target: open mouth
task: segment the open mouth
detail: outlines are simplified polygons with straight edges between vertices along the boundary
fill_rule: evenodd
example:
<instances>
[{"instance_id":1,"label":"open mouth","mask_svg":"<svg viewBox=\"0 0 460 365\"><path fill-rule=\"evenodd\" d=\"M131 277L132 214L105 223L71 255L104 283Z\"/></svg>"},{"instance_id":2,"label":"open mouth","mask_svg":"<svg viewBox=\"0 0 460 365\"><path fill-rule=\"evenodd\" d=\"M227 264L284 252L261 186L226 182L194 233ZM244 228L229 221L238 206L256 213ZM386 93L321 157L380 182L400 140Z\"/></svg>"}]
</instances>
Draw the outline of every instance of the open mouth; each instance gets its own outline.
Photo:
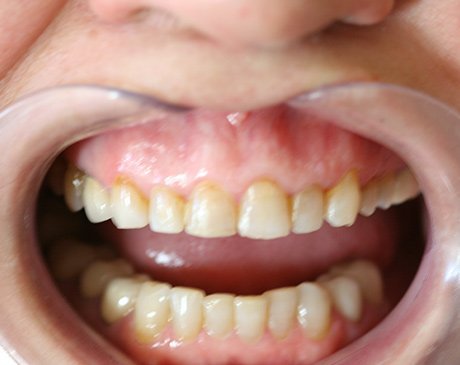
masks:
<instances>
[{"instance_id":1,"label":"open mouth","mask_svg":"<svg viewBox=\"0 0 460 365\"><path fill-rule=\"evenodd\" d=\"M364 116L372 126L361 126L356 115L343 115L342 104L335 102L336 110L317 103L320 114L316 108L299 108L301 100L258 111L228 114L200 110L167 112L132 118L128 126L106 128L100 133L89 127L80 138L66 137L65 148L55 160L50 170L38 169L46 178L40 190L37 215L40 249L50 274L46 273L40 257L21 259L33 266L48 290L53 291L51 276L61 292L59 308L53 308L54 319L70 311L66 300L81 319L138 364L312 364L321 361L350 361L345 351L365 343L378 344L383 333L397 333L394 320L412 295L406 293L418 285L412 283L421 261L426 262L433 230L426 210L430 202L418 155L402 144L403 138L389 139L394 130L386 129L374 114ZM76 319L55 321L69 332ZM400 335L410 333L411 324L406 322ZM413 307L413 316L423 312L423 306ZM401 109L397 110L403 119L408 115ZM35 210L28 204L25 210Z\"/></svg>"}]
</instances>

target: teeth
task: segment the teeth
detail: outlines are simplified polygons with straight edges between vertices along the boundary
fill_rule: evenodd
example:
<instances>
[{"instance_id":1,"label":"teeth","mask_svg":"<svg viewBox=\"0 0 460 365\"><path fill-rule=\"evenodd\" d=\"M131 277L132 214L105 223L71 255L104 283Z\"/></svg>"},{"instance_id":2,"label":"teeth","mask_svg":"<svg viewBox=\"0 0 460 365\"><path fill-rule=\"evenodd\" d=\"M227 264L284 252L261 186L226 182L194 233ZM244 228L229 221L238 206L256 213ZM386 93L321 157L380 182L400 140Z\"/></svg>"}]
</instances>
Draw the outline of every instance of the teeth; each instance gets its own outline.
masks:
<instances>
[{"instance_id":1,"label":"teeth","mask_svg":"<svg viewBox=\"0 0 460 365\"><path fill-rule=\"evenodd\" d=\"M348 277L355 280L358 284L365 300L374 304L380 304L383 300L384 291L383 288L383 280L379 269L373 262L362 260L358 260L351 263L340 265L333 267L330 271L331 274L347 276Z\"/></svg>"},{"instance_id":2,"label":"teeth","mask_svg":"<svg viewBox=\"0 0 460 365\"><path fill-rule=\"evenodd\" d=\"M282 339L288 336L291 329L295 322L297 310L298 292L295 288L280 288L264 293L268 301L268 328L275 337Z\"/></svg>"},{"instance_id":3,"label":"teeth","mask_svg":"<svg viewBox=\"0 0 460 365\"><path fill-rule=\"evenodd\" d=\"M165 329L170 317L170 302L171 286L167 284L150 282L146 282L140 285L139 294L135 304L134 315L134 320L135 332L138 340L143 343L149 343Z\"/></svg>"},{"instance_id":4,"label":"teeth","mask_svg":"<svg viewBox=\"0 0 460 365\"><path fill-rule=\"evenodd\" d=\"M74 166L70 164L66 171L64 178L64 198L66 203L68 207L71 211L76 212L82 209L83 205L82 196L85 179L85 174Z\"/></svg>"},{"instance_id":5,"label":"teeth","mask_svg":"<svg viewBox=\"0 0 460 365\"><path fill-rule=\"evenodd\" d=\"M112 188L112 203L113 215L112 220L116 227L127 229L142 228L148 225L148 203L134 185L128 181L123 179L118 179Z\"/></svg>"},{"instance_id":6,"label":"teeth","mask_svg":"<svg viewBox=\"0 0 460 365\"><path fill-rule=\"evenodd\" d=\"M286 194L274 183L267 181L260 181L251 185L245 193L240 204L240 215L238 225L238 231L241 236L258 239L271 239L286 236L290 233L290 212L288 200Z\"/></svg>"},{"instance_id":7,"label":"teeth","mask_svg":"<svg viewBox=\"0 0 460 365\"><path fill-rule=\"evenodd\" d=\"M236 206L231 196L212 183L203 183L194 188L186 207L186 213L185 217L186 225L186 232L192 235L202 237L226 237L236 234L236 223L237 217Z\"/></svg>"},{"instance_id":8,"label":"teeth","mask_svg":"<svg viewBox=\"0 0 460 365\"><path fill-rule=\"evenodd\" d=\"M149 213L150 229L155 232L166 233L170 233L170 234L183 232L184 226L184 217L185 205L184 200L168 188L161 187L157 187L152 189L150 197L150 208Z\"/></svg>"},{"instance_id":9,"label":"teeth","mask_svg":"<svg viewBox=\"0 0 460 365\"><path fill-rule=\"evenodd\" d=\"M396 175L394 192L392 198L392 204L399 204L404 202L417 196L420 192L418 184L413 174L409 169L406 169L401 171Z\"/></svg>"},{"instance_id":10,"label":"teeth","mask_svg":"<svg viewBox=\"0 0 460 365\"><path fill-rule=\"evenodd\" d=\"M234 302L236 334L244 341L249 342L254 342L260 338L264 334L267 317L268 304L266 298L262 296L236 296Z\"/></svg>"},{"instance_id":11,"label":"teeth","mask_svg":"<svg viewBox=\"0 0 460 365\"><path fill-rule=\"evenodd\" d=\"M102 297L101 308L102 318L109 323L113 323L130 313L134 308L135 304L140 288L142 281L137 278L116 278L109 283L106 287Z\"/></svg>"},{"instance_id":12,"label":"teeth","mask_svg":"<svg viewBox=\"0 0 460 365\"><path fill-rule=\"evenodd\" d=\"M202 304L204 296L204 292L200 290L181 287L175 287L171 289L171 302L172 322L174 333L179 340L191 340L195 339L201 330L202 326Z\"/></svg>"},{"instance_id":13,"label":"teeth","mask_svg":"<svg viewBox=\"0 0 460 365\"><path fill-rule=\"evenodd\" d=\"M293 196L292 224L293 222L292 231L299 234L304 233L309 233L320 229L323 223L324 201L324 195L322 190L318 187L313 187Z\"/></svg>"},{"instance_id":14,"label":"teeth","mask_svg":"<svg viewBox=\"0 0 460 365\"><path fill-rule=\"evenodd\" d=\"M100 296L109 282L118 277L125 277L133 274L134 271L132 266L127 261L120 259L110 261L96 261L90 264L83 272L80 279L80 290L82 295L86 298L94 298Z\"/></svg>"},{"instance_id":15,"label":"teeth","mask_svg":"<svg viewBox=\"0 0 460 365\"><path fill-rule=\"evenodd\" d=\"M320 285L313 283L303 283L298 286L299 300L297 315L298 321L306 335L310 338L315 340L319 340L325 337L329 329L331 321L331 300L329 294Z\"/></svg>"},{"instance_id":16,"label":"teeth","mask_svg":"<svg viewBox=\"0 0 460 365\"><path fill-rule=\"evenodd\" d=\"M325 218L331 226L337 227L344 226L351 226L355 221L360 208L361 196L358 177L355 171L351 171L341 179L341 181L333 188L326 192L326 211Z\"/></svg>"},{"instance_id":17,"label":"teeth","mask_svg":"<svg viewBox=\"0 0 460 365\"><path fill-rule=\"evenodd\" d=\"M84 191L83 189L82 199L84 206L86 215L89 221L93 223L97 223L105 221L112 218L112 210L111 203L110 194L109 190L105 188L94 179L90 177L87 177L85 182Z\"/></svg>"},{"instance_id":18,"label":"teeth","mask_svg":"<svg viewBox=\"0 0 460 365\"><path fill-rule=\"evenodd\" d=\"M224 338L232 332L234 325L234 311L233 307L234 301L234 296L229 294L213 294L205 297L203 301L204 321L204 326L208 335L212 337L220 338Z\"/></svg>"},{"instance_id":19,"label":"teeth","mask_svg":"<svg viewBox=\"0 0 460 365\"><path fill-rule=\"evenodd\" d=\"M341 315L348 320L356 322L361 319L362 311L362 299L359 285L354 280L344 276L339 276L323 282L322 283L331 295L334 306Z\"/></svg>"},{"instance_id":20,"label":"teeth","mask_svg":"<svg viewBox=\"0 0 460 365\"><path fill-rule=\"evenodd\" d=\"M72 211L77 211L84 207L89 220L94 223L111 219L118 228L123 229L143 228L149 224L152 231L163 233L179 233L184 230L191 235L201 237L227 237L238 233L242 236L257 239L272 239L287 236L291 231L299 235L320 230L324 218L333 227L350 226L355 222L358 212L366 217L372 215L378 207L386 210L390 206L404 202L417 196L420 192L416 179L408 168L396 173L390 172L383 176L371 180L361 190L357 173L353 170L348 173L332 188L325 192L317 186L311 186L289 198L276 183L268 181L259 181L252 184L243 195L238 208L233 198L214 183L206 182L201 183L194 188L187 201L165 186L157 186L152 189L149 200L145 199L141 192L130 182L122 178L117 179L110 192L94 179L86 176L76 168L70 165L65 174L65 197L67 204Z\"/></svg>"},{"instance_id":21,"label":"teeth","mask_svg":"<svg viewBox=\"0 0 460 365\"><path fill-rule=\"evenodd\" d=\"M97 259L109 258L113 257L113 253L105 247L99 247L86 244L73 240L62 240L51 246L48 254L48 258L51 270L56 279L63 281L77 277L90 263Z\"/></svg>"}]
</instances>

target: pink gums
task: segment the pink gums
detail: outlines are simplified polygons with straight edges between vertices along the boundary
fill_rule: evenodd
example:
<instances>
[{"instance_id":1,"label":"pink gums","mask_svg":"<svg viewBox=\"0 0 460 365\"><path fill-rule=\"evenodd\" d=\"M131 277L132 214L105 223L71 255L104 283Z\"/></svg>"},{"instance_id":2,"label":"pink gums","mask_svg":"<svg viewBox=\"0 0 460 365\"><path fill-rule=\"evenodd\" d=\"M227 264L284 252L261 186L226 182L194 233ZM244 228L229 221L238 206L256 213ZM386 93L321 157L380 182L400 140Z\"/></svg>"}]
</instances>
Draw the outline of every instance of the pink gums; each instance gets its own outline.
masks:
<instances>
[{"instance_id":1,"label":"pink gums","mask_svg":"<svg viewBox=\"0 0 460 365\"><path fill-rule=\"evenodd\" d=\"M119 175L129 178L147 195L153 186L160 184L172 187L181 194L187 195L198 182L208 180L216 182L229 192L238 197L256 179L267 178L278 182L287 193L295 193L312 184L318 184L326 188L332 186L350 169L357 169L362 184L374 177L405 166L396 155L380 145L327 123L284 106L252 112L243 120L232 125L227 114L207 111L195 111L185 115L166 118L102 134L77 143L67 151L68 158L87 173L110 187Z\"/></svg>"}]
</instances>

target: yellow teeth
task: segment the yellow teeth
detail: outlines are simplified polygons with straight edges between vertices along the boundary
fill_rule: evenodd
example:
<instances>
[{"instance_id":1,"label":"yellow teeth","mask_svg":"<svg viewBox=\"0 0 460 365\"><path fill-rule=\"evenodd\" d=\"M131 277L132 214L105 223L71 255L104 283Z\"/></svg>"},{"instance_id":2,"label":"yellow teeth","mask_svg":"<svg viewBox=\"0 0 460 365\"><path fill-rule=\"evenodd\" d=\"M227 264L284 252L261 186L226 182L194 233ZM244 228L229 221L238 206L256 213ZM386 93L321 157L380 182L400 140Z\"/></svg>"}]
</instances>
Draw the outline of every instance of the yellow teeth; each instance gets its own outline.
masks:
<instances>
[{"instance_id":1,"label":"yellow teeth","mask_svg":"<svg viewBox=\"0 0 460 365\"><path fill-rule=\"evenodd\" d=\"M119 179L112 188L112 206L113 214L112 221L117 228L133 229L134 228L142 228L148 225L148 203L135 186L128 181Z\"/></svg>"},{"instance_id":2,"label":"yellow teeth","mask_svg":"<svg viewBox=\"0 0 460 365\"><path fill-rule=\"evenodd\" d=\"M237 210L232 197L215 185L208 183L203 183L195 187L190 197L186 206L186 212L185 216L186 226L185 231L189 234L201 237L226 237L236 234L236 230Z\"/></svg>"},{"instance_id":3,"label":"yellow teeth","mask_svg":"<svg viewBox=\"0 0 460 365\"><path fill-rule=\"evenodd\" d=\"M183 287L172 287L168 284L153 281L148 276L135 274L131 265L120 259L103 260L95 259L84 268L79 264L80 293L86 298L101 298L101 314L106 323L113 323L127 316L132 315L136 339L142 343L151 343L171 328L175 339L181 341L194 341L202 331L212 338L221 339L235 334L242 341L251 343L256 342L267 333L278 339L287 338L296 327L301 328L305 336L313 340L320 340L327 336L331 327L332 314L334 310L347 321L357 322L361 320L364 303L373 306L381 304L384 300L382 276L378 267L370 261L358 260L334 266L315 282L305 282L295 287L278 288L256 296L235 296L231 294L214 294L206 295L202 290ZM82 252L92 252L89 245L85 248L83 243L78 243L75 249L65 251L61 250L58 258L68 262L69 257L77 255ZM70 278L66 274L62 280Z\"/></svg>"},{"instance_id":4,"label":"yellow teeth","mask_svg":"<svg viewBox=\"0 0 460 365\"><path fill-rule=\"evenodd\" d=\"M361 203L361 194L358 177L355 171L352 171L345 175L337 185L326 193L326 209L325 218L331 226L337 227L344 226L350 226L355 222Z\"/></svg>"},{"instance_id":5,"label":"yellow teeth","mask_svg":"<svg viewBox=\"0 0 460 365\"><path fill-rule=\"evenodd\" d=\"M248 188L241 201L240 206L240 215L238 225L238 230L240 235L245 237L256 238L269 239L281 237L288 235L290 231L290 219L288 199L285 193L274 183L267 181L261 181L253 184Z\"/></svg>"},{"instance_id":6,"label":"yellow teeth","mask_svg":"<svg viewBox=\"0 0 460 365\"><path fill-rule=\"evenodd\" d=\"M333 227L350 226L355 222L358 214L369 216L378 208L385 209L393 205L402 203L417 196L420 192L416 179L408 169L378 177L368 182L364 187L360 187L357 172L353 170L349 172L334 186L328 190L324 190L317 186L311 186L289 197L276 183L266 180L257 181L249 186L242 196L239 202L213 182L203 182L197 185L186 199L165 186L156 186L151 190L149 198L145 197L133 183L120 177L109 190L94 179L86 176L74 167L70 167L65 175L65 199L71 211L76 211L84 207L89 220L96 223L111 219L118 228L142 228L148 225L153 232L176 234L184 231L191 235L201 237L228 237L236 234L253 239L273 239L286 236L290 233L303 234L320 230L325 219Z\"/></svg>"}]
</instances>

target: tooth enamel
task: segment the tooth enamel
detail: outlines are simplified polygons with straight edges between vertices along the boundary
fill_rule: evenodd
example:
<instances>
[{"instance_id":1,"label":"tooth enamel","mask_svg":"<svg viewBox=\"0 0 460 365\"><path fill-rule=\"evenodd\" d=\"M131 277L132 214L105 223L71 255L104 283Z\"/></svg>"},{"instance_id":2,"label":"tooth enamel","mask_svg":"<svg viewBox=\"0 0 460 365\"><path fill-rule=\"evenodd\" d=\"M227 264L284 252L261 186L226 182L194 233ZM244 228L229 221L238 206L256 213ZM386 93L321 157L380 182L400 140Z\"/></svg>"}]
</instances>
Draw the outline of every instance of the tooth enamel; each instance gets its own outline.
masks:
<instances>
[{"instance_id":1,"label":"tooth enamel","mask_svg":"<svg viewBox=\"0 0 460 365\"><path fill-rule=\"evenodd\" d=\"M89 221L93 223L97 223L105 221L112 217L112 213L110 197L110 193L108 189L104 188L101 184L91 177L87 177L85 183L82 196L83 203L85 210L86 215Z\"/></svg>"},{"instance_id":2,"label":"tooth enamel","mask_svg":"<svg viewBox=\"0 0 460 365\"><path fill-rule=\"evenodd\" d=\"M101 311L103 319L108 323L113 323L129 314L134 308L141 284L141 280L134 278L117 278L110 281L106 287L103 294L101 304Z\"/></svg>"},{"instance_id":3,"label":"tooth enamel","mask_svg":"<svg viewBox=\"0 0 460 365\"><path fill-rule=\"evenodd\" d=\"M217 338L224 338L232 332L234 325L234 315L233 310L234 296L229 294L213 294L205 297L203 301L204 321L204 326L208 335Z\"/></svg>"},{"instance_id":4,"label":"tooth enamel","mask_svg":"<svg viewBox=\"0 0 460 365\"><path fill-rule=\"evenodd\" d=\"M337 185L326 193L326 211L325 218L331 226L337 227L344 226L351 226L355 221L360 208L361 194L358 177L355 171L351 171L343 177Z\"/></svg>"},{"instance_id":5,"label":"tooth enamel","mask_svg":"<svg viewBox=\"0 0 460 365\"><path fill-rule=\"evenodd\" d=\"M296 288L280 288L264 293L268 301L268 327L272 334L277 338L282 339L287 337L295 321L296 317L298 300L298 292Z\"/></svg>"},{"instance_id":6,"label":"tooth enamel","mask_svg":"<svg viewBox=\"0 0 460 365\"><path fill-rule=\"evenodd\" d=\"M116 260L110 261L96 261L90 264L83 272L80 279L80 290L82 295L87 298L94 298L100 296L108 283L113 279L120 277L130 276L134 271L132 266L127 261L120 259Z\"/></svg>"},{"instance_id":7,"label":"tooth enamel","mask_svg":"<svg viewBox=\"0 0 460 365\"><path fill-rule=\"evenodd\" d=\"M364 260L357 260L350 263L341 265L331 268L330 273L332 274L341 275L349 277L357 282L361 290L364 299L369 302L375 304L380 304L383 300L383 280L379 268L372 262Z\"/></svg>"},{"instance_id":8,"label":"tooth enamel","mask_svg":"<svg viewBox=\"0 0 460 365\"><path fill-rule=\"evenodd\" d=\"M235 319L235 327L237 335L243 340L247 342L253 342L259 339L264 334L267 317L268 304L267 299L262 296L237 296L234 301Z\"/></svg>"},{"instance_id":9,"label":"tooth enamel","mask_svg":"<svg viewBox=\"0 0 460 365\"><path fill-rule=\"evenodd\" d=\"M210 183L202 183L195 187L187 203L185 216L186 226L185 230L189 234L201 237L226 237L236 234L236 222L237 218L236 205L231 196L215 185Z\"/></svg>"},{"instance_id":10,"label":"tooth enamel","mask_svg":"<svg viewBox=\"0 0 460 365\"><path fill-rule=\"evenodd\" d=\"M136 337L142 343L149 343L164 330L170 318L170 302L171 286L163 283L155 283L150 281L140 285L138 296L134 308L134 322Z\"/></svg>"},{"instance_id":11,"label":"tooth enamel","mask_svg":"<svg viewBox=\"0 0 460 365\"><path fill-rule=\"evenodd\" d=\"M181 287L175 287L171 289L170 298L173 330L178 340L192 340L196 338L200 332L202 327L202 303L204 296L204 292L200 290L196 289Z\"/></svg>"},{"instance_id":12,"label":"tooth enamel","mask_svg":"<svg viewBox=\"0 0 460 365\"><path fill-rule=\"evenodd\" d=\"M396 174L394 190L392 198L392 204L399 204L404 202L417 196L420 192L417 180L416 181L415 177L409 169L405 169Z\"/></svg>"},{"instance_id":13,"label":"tooth enamel","mask_svg":"<svg viewBox=\"0 0 460 365\"><path fill-rule=\"evenodd\" d=\"M126 180L118 179L112 188L112 194L111 198L113 215L112 220L117 228L127 229L142 228L148 225L148 203L145 199L133 184Z\"/></svg>"},{"instance_id":14,"label":"tooth enamel","mask_svg":"<svg viewBox=\"0 0 460 365\"><path fill-rule=\"evenodd\" d=\"M392 196L394 195L395 181L395 177L393 173L388 173L382 177L379 181L379 192L378 207L382 209L388 209L392 204Z\"/></svg>"},{"instance_id":15,"label":"tooth enamel","mask_svg":"<svg viewBox=\"0 0 460 365\"><path fill-rule=\"evenodd\" d=\"M150 196L150 206L149 213L150 229L155 232L166 233L170 233L170 234L183 232L184 226L185 201L171 190L165 187L156 187L152 189Z\"/></svg>"},{"instance_id":16,"label":"tooth enamel","mask_svg":"<svg viewBox=\"0 0 460 365\"><path fill-rule=\"evenodd\" d=\"M64 198L66 203L68 207L71 211L76 212L82 209L83 205L82 196L85 179L85 174L74 166L69 164L64 177Z\"/></svg>"},{"instance_id":17,"label":"tooth enamel","mask_svg":"<svg viewBox=\"0 0 460 365\"><path fill-rule=\"evenodd\" d=\"M290 231L290 212L288 200L284 192L274 183L267 181L260 181L251 185L244 194L240 203L240 212L238 224L238 230L241 236L258 239L270 239L282 237L288 235Z\"/></svg>"},{"instance_id":18,"label":"tooth enamel","mask_svg":"<svg viewBox=\"0 0 460 365\"><path fill-rule=\"evenodd\" d=\"M299 234L304 233L309 233L318 230L323 225L324 196L323 191L317 187L312 187L300 193L296 194L293 198L292 223L292 231Z\"/></svg>"},{"instance_id":19,"label":"tooth enamel","mask_svg":"<svg viewBox=\"0 0 460 365\"><path fill-rule=\"evenodd\" d=\"M325 281L322 283L329 292L332 298L332 301L335 308L345 319L356 322L360 320L362 315L362 297L359 285L355 280L344 276L339 276L329 280Z\"/></svg>"},{"instance_id":20,"label":"tooth enamel","mask_svg":"<svg viewBox=\"0 0 460 365\"><path fill-rule=\"evenodd\" d=\"M74 240L62 240L52 245L48 254L48 259L51 271L56 279L64 281L63 280L71 279L76 277L92 262L97 259L108 258L114 257L111 251L104 247L91 246Z\"/></svg>"},{"instance_id":21,"label":"tooth enamel","mask_svg":"<svg viewBox=\"0 0 460 365\"><path fill-rule=\"evenodd\" d=\"M375 211L378 205L379 197L379 190L380 188L378 180L371 180L364 188L362 194L362 199L361 203L360 214L365 215L363 216L368 216L372 215Z\"/></svg>"},{"instance_id":22,"label":"tooth enamel","mask_svg":"<svg viewBox=\"0 0 460 365\"><path fill-rule=\"evenodd\" d=\"M299 301L297 311L297 319L307 337L315 340L319 340L325 337L329 329L331 321L331 299L327 291L319 285L315 283L303 283L298 286Z\"/></svg>"}]
</instances>

